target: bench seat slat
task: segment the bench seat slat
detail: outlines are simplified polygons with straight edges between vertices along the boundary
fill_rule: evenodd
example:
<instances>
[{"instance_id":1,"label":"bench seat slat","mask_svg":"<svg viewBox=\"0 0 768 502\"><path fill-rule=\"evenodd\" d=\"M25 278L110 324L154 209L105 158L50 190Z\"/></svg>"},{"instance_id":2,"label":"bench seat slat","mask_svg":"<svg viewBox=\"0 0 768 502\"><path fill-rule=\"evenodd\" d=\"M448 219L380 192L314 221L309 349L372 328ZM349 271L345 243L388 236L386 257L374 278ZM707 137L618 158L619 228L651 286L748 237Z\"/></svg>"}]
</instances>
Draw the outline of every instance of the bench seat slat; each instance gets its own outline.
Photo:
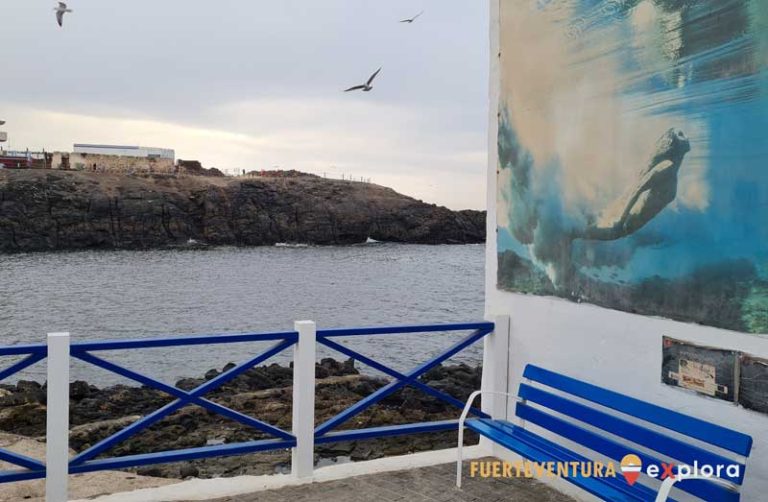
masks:
<instances>
[{"instance_id":1,"label":"bench seat slat","mask_svg":"<svg viewBox=\"0 0 768 502\"><path fill-rule=\"evenodd\" d=\"M679 482L676 487L709 502L731 502L740 500L740 494L724 487L704 480L690 480ZM565 447L528 430L505 421L495 420L493 426L507 434L512 435L533 446L550 451L556 450L567 457L571 455L579 455ZM632 488L645 492L649 500L655 500L656 492L645 486L637 483ZM629 486L619 479L618 483L624 487ZM638 454L644 462L649 457ZM691 486L695 487L692 491L684 489ZM674 500L669 497L669 501Z\"/></svg>"},{"instance_id":2,"label":"bench seat slat","mask_svg":"<svg viewBox=\"0 0 768 502\"><path fill-rule=\"evenodd\" d=\"M718 465L737 464L741 466L739 470L740 474L738 478L725 478L738 484L743 483L744 465L728 458L655 431L599 410L565 398L525 384L520 384L519 395L522 399L537 403L550 409L591 425L668 456L690 465L697 461L701 464Z\"/></svg>"},{"instance_id":3,"label":"bench seat slat","mask_svg":"<svg viewBox=\"0 0 768 502\"><path fill-rule=\"evenodd\" d=\"M516 408L516 415L521 418L606 456L620 462L623 457L629 453L634 453L639 457L644 465L656 464L661 465L659 459L638 451L632 451L625 445L572 423L527 405L519 403ZM739 493L717 484L703 480L691 480L678 483L676 487L704 500L723 502L737 502L739 498ZM525 431L525 433L536 436L532 431ZM514 432L508 428L509 433Z\"/></svg>"},{"instance_id":4,"label":"bench seat slat","mask_svg":"<svg viewBox=\"0 0 768 502\"><path fill-rule=\"evenodd\" d=\"M591 460L561 445L543 437L526 430L507 421L497 420L490 421L485 418L485 422L490 424L504 434L510 435L515 438L535 448L549 453L554 457L565 462L572 461L591 461ZM631 486L621 479L613 478L602 478L603 481L612 485L620 491L627 491L632 497L638 497L642 500L655 500L656 492L641 483L637 483ZM674 502L670 497L669 501Z\"/></svg>"},{"instance_id":5,"label":"bench seat slat","mask_svg":"<svg viewBox=\"0 0 768 502\"><path fill-rule=\"evenodd\" d=\"M528 379L632 416L728 450L743 456L749 456L752 445L752 437L733 430L639 400L532 365L527 365L523 376Z\"/></svg>"},{"instance_id":6,"label":"bench seat slat","mask_svg":"<svg viewBox=\"0 0 768 502\"><path fill-rule=\"evenodd\" d=\"M548 442L541 437L539 442L534 442L529 439L501 430L496 422L488 419L475 419L465 422L468 428L484 436L532 461L541 463L554 462L590 462L586 458L572 452L567 452L553 443L549 449L544 445ZM619 502L637 502L654 501L655 493L648 488L638 483L631 487L622 481L621 483L615 478L600 478L576 476L564 479L592 494L604 500L609 500ZM514 428L513 424L507 424Z\"/></svg>"}]
</instances>

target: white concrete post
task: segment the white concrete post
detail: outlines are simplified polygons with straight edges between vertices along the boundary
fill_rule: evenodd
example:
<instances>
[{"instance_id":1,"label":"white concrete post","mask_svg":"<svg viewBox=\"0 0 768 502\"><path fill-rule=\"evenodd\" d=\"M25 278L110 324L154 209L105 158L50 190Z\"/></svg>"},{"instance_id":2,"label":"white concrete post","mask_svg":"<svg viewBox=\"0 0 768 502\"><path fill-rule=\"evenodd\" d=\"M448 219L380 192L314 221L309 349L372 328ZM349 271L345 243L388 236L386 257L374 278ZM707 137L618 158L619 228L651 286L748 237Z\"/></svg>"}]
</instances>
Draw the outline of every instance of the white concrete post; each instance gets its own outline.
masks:
<instances>
[{"instance_id":1,"label":"white concrete post","mask_svg":"<svg viewBox=\"0 0 768 502\"><path fill-rule=\"evenodd\" d=\"M493 317L495 325L495 331L484 338L484 350L482 384L482 391L499 392L508 392L508 383L510 327L510 318L507 314ZM482 395L482 410L496 419L506 419L508 399L498 394Z\"/></svg>"},{"instance_id":2,"label":"white concrete post","mask_svg":"<svg viewBox=\"0 0 768 502\"><path fill-rule=\"evenodd\" d=\"M509 378L508 374L510 351L510 317L506 315L499 315L491 319L495 324L494 332L488 335L484 339L483 369L481 390L487 392L509 392ZM506 419L508 414L508 398L502 395L494 394L482 394L482 404L481 409L495 419ZM488 439L481 437L480 444L481 448L490 451L495 447Z\"/></svg>"},{"instance_id":3,"label":"white concrete post","mask_svg":"<svg viewBox=\"0 0 768 502\"><path fill-rule=\"evenodd\" d=\"M293 428L292 432L297 441L297 445L292 451L292 475L299 479L312 478L314 466L315 395L316 326L315 322L309 321L296 321L295 328L299 335L298 341L294 349L293 386Z\"/></svg>"},{"instance_id":4,"label":"white concrete post","mask_svg":"<svg viewBox=\"0 0 768 502\"><path fill-rule=\"evenodd\" d=\"M70 337L69 333L49 333L47 337L48 354L47 359L47 376L46 477L46 502L64 502L68 500L69 424L69 381Z\"/></svg>"}]
</instances>

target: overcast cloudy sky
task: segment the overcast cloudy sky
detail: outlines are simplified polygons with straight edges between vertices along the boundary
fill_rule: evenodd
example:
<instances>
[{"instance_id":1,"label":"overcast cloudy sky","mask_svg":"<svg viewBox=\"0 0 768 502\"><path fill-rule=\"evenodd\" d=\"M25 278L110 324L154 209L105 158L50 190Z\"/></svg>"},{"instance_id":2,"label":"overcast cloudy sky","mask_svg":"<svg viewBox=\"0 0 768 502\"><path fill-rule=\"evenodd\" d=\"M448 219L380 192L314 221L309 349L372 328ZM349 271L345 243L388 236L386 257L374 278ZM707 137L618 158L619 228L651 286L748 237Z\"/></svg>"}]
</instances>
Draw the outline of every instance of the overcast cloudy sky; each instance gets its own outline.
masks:
<instances>
[{"instance_id":1,"label":"overcast cloudy sky","mask_svg":"<svg viewBox=\"0 0 768 502\"><path fill-rule=\"evenodd\" d=\"M0 5L0 118L5 119L11 148L71 150L73 143L138 144L176 149L177 158L194 159L230 172L238 169L291 168L339 177L343 174L367 177L413 196L455 208L483 208L486 155L488 27L487 3L475 0L217 0L213 2L183 0L72 0L63 30L56 25L52 0L1 0ZM378 66L384 66L372 93L343 93L341 89L363 82ZM397 23L425 9L424 15L413 25ZM130 3L132 11L117 10Z\"/></svg>"}]
</instances>

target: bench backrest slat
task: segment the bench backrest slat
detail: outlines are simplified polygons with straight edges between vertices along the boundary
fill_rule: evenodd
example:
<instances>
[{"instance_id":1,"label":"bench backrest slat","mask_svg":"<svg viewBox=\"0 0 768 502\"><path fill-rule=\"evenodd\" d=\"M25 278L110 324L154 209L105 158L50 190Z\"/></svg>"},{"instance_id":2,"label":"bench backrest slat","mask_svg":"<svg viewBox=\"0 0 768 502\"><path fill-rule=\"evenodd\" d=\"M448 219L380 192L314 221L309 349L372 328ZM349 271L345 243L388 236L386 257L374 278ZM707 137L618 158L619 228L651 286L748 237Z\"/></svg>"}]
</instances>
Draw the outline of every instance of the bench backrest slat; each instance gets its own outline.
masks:
<instances>
[{"instance_id":1,"label":"bench backrest slat","mask_svg":"<svg viewBox=\"0 0 768 502\"><path fill-rule=\"evenodd\" d=\"M524 372L524 378L595 403L616 411L626 414L730 451L746 457L751 452L752 438L736 431L648 403L532 365L527 365Z\"/></svg>"},{"instance_id":2,"label":"bench backrest slat","mask_svg":"<svg viewBox=\"0 0 768 502\"><path fill-rule=\"evenodd\" d=\"M731 459L690 444L611 414L605 412L525 384L520 384L519 395L523 399L536 403L612 434L618 436L689 465L697 461L701 464L718 465L725 465L737 463ZM744 466L740 463L740 477L732 479L722 475L722 477L739 484L743 481ZM623 456L629 453L636 453L625 446Z\"/></svg>"},{"instance_id":3,"label":"bench backrest slat","mask_svg":"<svg viewBox=\"0 0 768 502\"><path fill-rule=\"evenodd\" d=\"M535 424L594 451L620 462L628 452L627 446L607 437L523 403L518 403L515 414L522 419ZM704 500L717 500L723 502L737 502L739 498L739 493L728 488L708 481L696 481L692 480L678 484L678 488ZM653 456L637 451L632 451L640 458L644 465L661 465L661 460Z\"/></svg>"}]
</instances>

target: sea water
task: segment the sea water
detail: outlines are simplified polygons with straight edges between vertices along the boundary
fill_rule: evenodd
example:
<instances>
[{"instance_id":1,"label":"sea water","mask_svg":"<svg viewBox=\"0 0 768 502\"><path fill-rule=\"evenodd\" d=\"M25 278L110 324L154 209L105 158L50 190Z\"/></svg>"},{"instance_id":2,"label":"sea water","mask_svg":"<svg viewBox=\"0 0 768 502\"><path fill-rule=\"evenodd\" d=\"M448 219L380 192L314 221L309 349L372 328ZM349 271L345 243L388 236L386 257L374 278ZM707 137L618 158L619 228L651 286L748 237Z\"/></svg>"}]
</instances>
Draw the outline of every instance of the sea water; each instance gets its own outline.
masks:
<instances>
[{"instance_id":1,"label":"sea water","mask_svg":"<svg viewBox=\"0 0 768 502\"><path fill-rule=\"evenodd\" d=\"M483 319L484 245L434 246L370 243L345 247L300 247L218 248L199 250L109 251L0 255L0 345L43 343L48 332L69 331L73 341L110 340L221 333L292 331L294 320L315 320L320 328L463 322ZM200 377L208 370L248 359L268 347L268 343L146 349L98 353L100 357L171 383L182 377ZM398 370L406 371L444 350L466 333L352 337L343 343ZM128 381L73 359L72 379L84 379L97 385ZM481 342L451 361L480 362ZM43 380L45 363L38 363L17 377ZM288 351L272 360L285 364L291 359ZM319 356L345 357L339 354L319 349ZM0 357L2 368L15 360Z\"/></svg>"}]
</instances>

